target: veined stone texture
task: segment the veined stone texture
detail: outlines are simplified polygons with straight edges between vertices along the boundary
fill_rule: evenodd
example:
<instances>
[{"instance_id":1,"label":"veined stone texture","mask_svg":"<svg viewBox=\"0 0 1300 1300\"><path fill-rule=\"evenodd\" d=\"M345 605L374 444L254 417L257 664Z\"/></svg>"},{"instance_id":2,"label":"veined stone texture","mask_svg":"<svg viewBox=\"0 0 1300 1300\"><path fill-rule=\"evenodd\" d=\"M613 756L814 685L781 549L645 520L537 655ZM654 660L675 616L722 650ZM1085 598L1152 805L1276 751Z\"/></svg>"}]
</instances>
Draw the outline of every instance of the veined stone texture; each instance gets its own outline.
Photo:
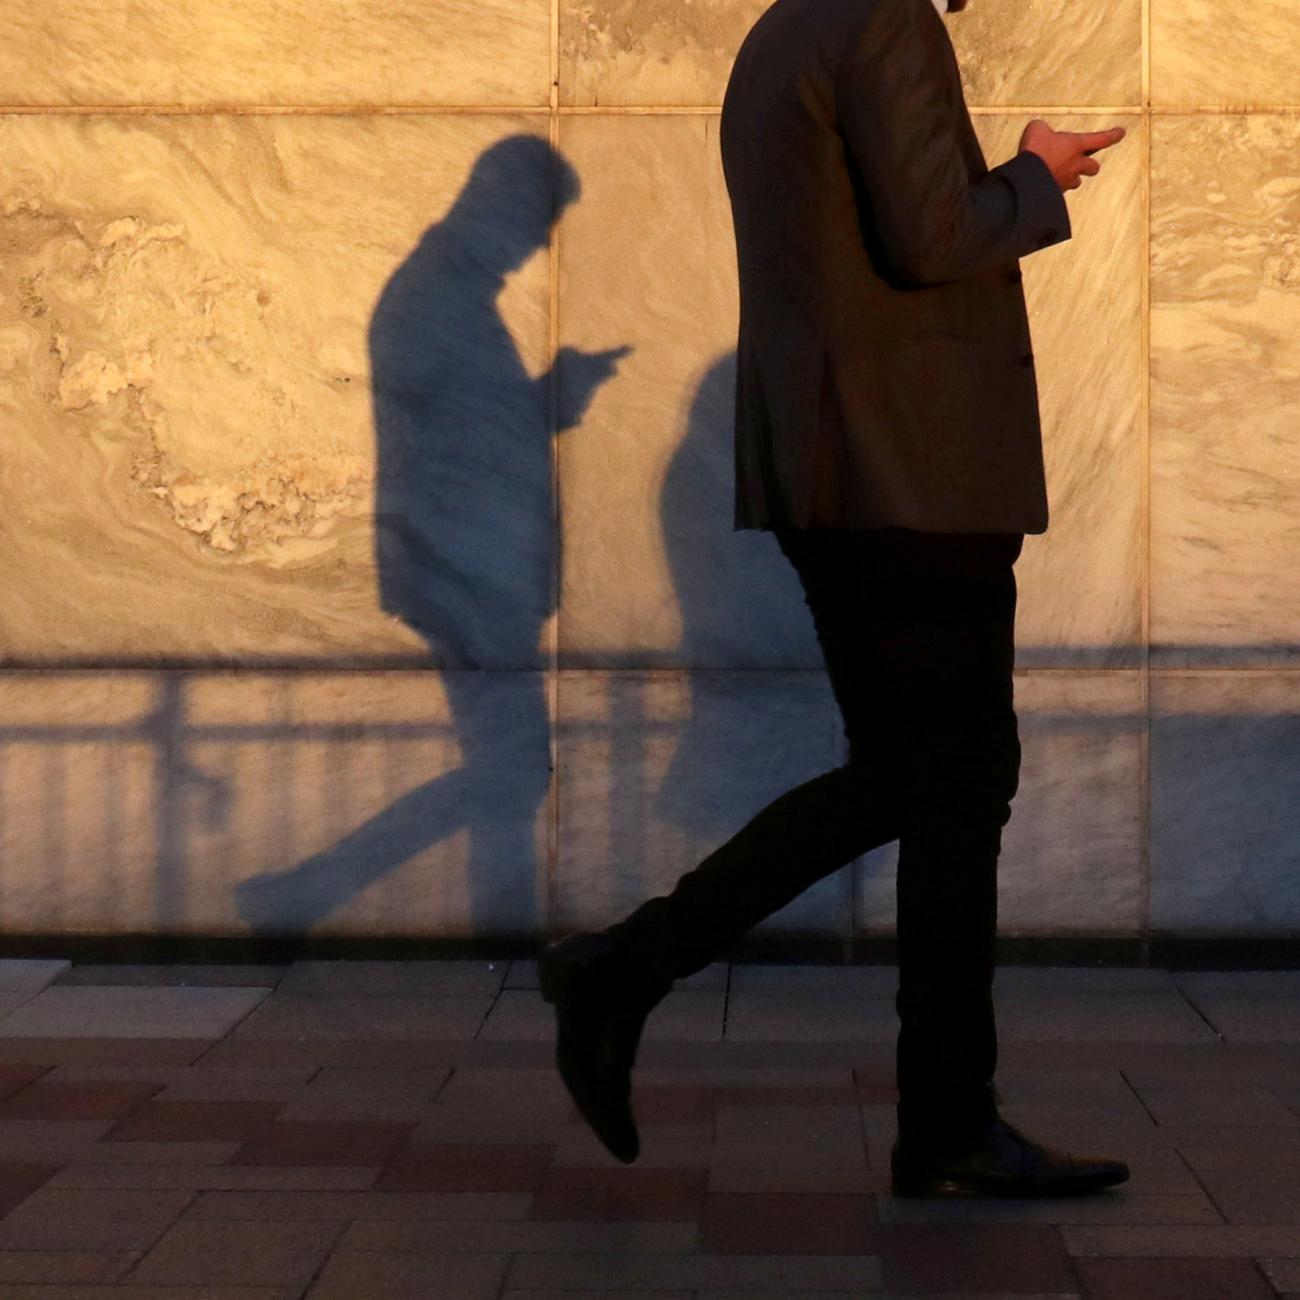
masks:
<instances>
[{"instance_id":1,"label":"veined stone texture","mask_svg":"<svg viewBox=\"0 0 1300 1300\"><path fill-rule=\"evenodd\" d=\"M1151 81L1152 103L1164 107L1271 106L1300 104L1300 68L1292 54L1300 42L1300 9L1290 0L1149 0L1151 23Z\"/></svg>"},{"instance_id":2,"label":"veined stone texture","mask_svg":"<svg viewBox=\"0 0 1300 1300\"><path fill-rule=\"evenodd\" d=\"M1142 264L1145 253L1142 213L1143 121L1134 115L1069 115L1053 115L1052 124L1058 130L1089 133L1122 124L1128 135L1100 156L1101 173L1067 195L1072 239L1020 259L1038 390L1049 504L1048 531L1027 537L1016 571L1019 594L1017 617L1018 667L1136 667L1142 655L1142 485L1145 452L1142 425ZM998 113L972 115L985 158L991 167L1016 155L1025 116Z\"/></svg>"},{"instance_id":3,"label":"veined stone texture","mask_svg":"<svg viewBox=\"0 0 1300 1300\"><path fill-rule=\"evenodd\" d=\"M13 0L1 13L0 216L0 559L0 891L5 931L494 935L609 921L672 883L767 801L843 758L840 724L798 582L769 535L731 531L735 264L715 115L736 49L767 0L558 0L554 50L551 0ZM1130 128L1069 201L1074 239L1024 259L1053 521L1019 562L1017 702L1026 756L1000 867L1003 930L1037 933L1276 932L1296 926L1298 452L1297 176L1300 12L1290 0L977 0L945 20L989 165L1010 158L1032 110L1060 129ZM821 882L764 925L834 935L892 927L892 846ZM1150 789L1143 789L1143 601L1150 594ZM1151 113L1142 111L1143 19L1149 19Z\"/></svg>"},{"instance_id":4,"label":"veined stone texture","mask_svg":"<svg viewBox=\"0 0 1300 1300\"><path fill-rule=\"evenodd\" d=\"M1167 665L1236 663L1266 666L1300 661L1300 246L1300 119L1291 116L1198 114L1155 118L1152 145L1151 349L1151 631L1153 659Z\"/></svg>"},{"instance_id":5,"label":"veined stone texture","mask_svg":"<svg viewBox=\"0 0 1300 1300\"><path fill-rule=\"evenodd\" d=\"M770 535L732 528L736 281L734 237L719 163L716 116L580 115L562 119L562 151L587 181L584 200L565 217L560 244L561 339L591 351L616 343L630 346L576 428L560 435L559 456L564 551L559 639L560 666L820 667L822 662L796 576ZM1096 188L1071 195L1074 239L1022 260L1037 364L1051 511L1049 532L1028 539L1018 568L1020 666L1133 666L1141 657L1142 337L1141 121L1129 116L1130 135L1106 162ZM1009 115L979 114L973 119L991 165L1014 155L1024 122ZM1098 130L1112 119L1061 118L1060 129Z\"/></svg>"},{"instance_id":6,"label":"veined stone texture","mask_svg":"<svg viewBox=\"0 0 1300 1300\"><path fill-rule=\"evenodd\" d=\"M483 117L179 116L126 118L40 115L0 118L0 249L0 419L6 431L3 469L7 598L0 616L0 655L11 662L63 662L80 657L253 660L388 655L461 667L537 667L551 600L553 507L546 395L550 189L561 168L536 119Z\"/></svg>"},{"instance_id":7,"label":"veined stone texture","mask_svg":"<svg viewBox=\"0 0 1300 1300\"><path fill-rule=\"evenodd\" d=\"M719 106L735 53L749 29L768 6L768 0L560 0L561 103L580 106ZM967 101L972 104L1139 104L1141 99L1141 6L1128 0L1072 8L1064 22L1059 0L974 0L967 9L943 19L962 65Z\"/></svg>"},{"instance_id":8,"label":"veined stone texture","mask_svg":"<svg viewBox=\"0 0 1300 1300\"><path fill-rule=\"evenodd\" d=\"M719 105L734 56L746 32L768 6L771 0L685 0L681 3L646 0L560 0L560 40L561 102L567 105Z\"/></svg>"},{"instance_id":9,"label":"veined stone texture","mask_svg":"<svg viewBox=\"0 0 1300 1300\"><path fill-rule=\"evenodd\" d=\"M968 105L1070 105L1082 109L1092 105L1139 105L1142 99L1142 0L1106 0L1085 4L1046 0L969 0L967 8L943 19L958 58ZM1048 120L1059 129L1086 129L1058 125L1054 115ZM1163 0L1150 0L1153 12Z\"/></svg>"},{"instance_id":10,"label":"veined stone texture","mask_svg":"<svg viewBox=\"0 0 1300 1300\"><path fill-rule=\"evenodd\" d=\"M544 106L548 103L550 0L183 0L9 0L0 19L0 105L89 105L449 105Z\"/></svg>"},{"instance_id":11,"label":"veined stone texture","mask_svg":"<svg viewBox=\"0 0 1300 1300\"><path fill-rule=\"evenodd\" d=\"M720 163L716 116L581 116L562 120L561 149L587 183L583 200L564 221L560 244L561 340L586 352L617 344L628 348L576 427L561 434L558 449L564 558L558 631L560 666L822 667L797 577L770 535L733 530L733 429L737 300L734 241ZM610 156L623 160L617 169L603 164Z\"/></svg>"}]
</instances>

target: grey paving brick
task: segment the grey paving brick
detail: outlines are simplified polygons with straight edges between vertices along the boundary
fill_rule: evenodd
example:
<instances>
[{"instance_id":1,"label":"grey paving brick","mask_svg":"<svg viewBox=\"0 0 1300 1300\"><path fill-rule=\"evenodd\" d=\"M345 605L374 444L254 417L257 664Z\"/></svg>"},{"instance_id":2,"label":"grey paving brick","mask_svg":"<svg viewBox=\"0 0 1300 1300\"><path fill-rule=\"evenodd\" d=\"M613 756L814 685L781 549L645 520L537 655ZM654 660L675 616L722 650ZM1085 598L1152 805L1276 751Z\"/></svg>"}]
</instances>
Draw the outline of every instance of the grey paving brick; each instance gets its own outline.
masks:
<instances>
[{"instance_id":1,"label":"grey paving brick","mask_svg":"<svg viewBox=\"0 0 1300 1300\"><path fill-rule=\"evenodd\" d=\"M308 1300L497 1300L509 1260L508 1255L411 1253L393 1254L352 1252L332 1255L308 1293Z\"/></svg>"},{"instance_id":2,"label":"grey paving brick","mask_svg":"<svg viewBox=\"0 0 1300 1300\"><path fill-rule=\"evenodd\" d=\"M247 1069L195 1066L172 1071L164 1088L156 1096L155 1100L274 1100L288 1102L300 1096L316 1073L313 1067Z\"/></svg>"},{"instance_id":3,"label":"grey paving brick","mask_svg":"<svg viewBox=\"0 0 1300 1300\"><path fill-rule=\"evenodd\" d=\"M504 985L509 963L502 961L442 961L302 960L294 962L276 987L278 995L297 997L394 997L437 998L449 995L482 997L495 995Z\"/></svg>"},{"instance_id":4,"label":"grey paving brick","mask_svg":"<svg viewBox=\"0 0 1300 1300\"><path fill-rule=\"evenodd\" d=\"M696 1293L685 1291L667 1291L642 1288L632 1290L612 1290L604 1289L594 1290L509 1290L504 1293L503 1300L695 1300ZM822 1300L826 1300L826 1293L822 1293Z\"/></svg>"},{"instance_id":5,"label":"grey paving brick","mask_svg":"<svg viewBox=\"0 0 1300 1300\"><path fill-rule=\"evenodd\" d=\"M113 1127L113 1120L0 1120L0 1161L16 1163L62 1163L69 1160L82 1159L95 1142Z\"/></svg>"},{"instance_id":6,"label":"grey paving brick","mask_svg":"<svg viewBox=\"0 0 1300 1300\"><path fill-rule=\"evenodd\" d=\"M0 1250L140 1250L151 1246L161 1233L180 1215L192 1197L191 1191L176 1189L78 1189L43 1186L0 1221Z\"/></svg>"},{"instance_id":7,"label":"grey paving brick","mask_svg":"<svg viewBox=\"0 0 1300 1300\"><path fill-rule=\"evenodd\" d=\"M432 1251L442 1253L552 1252L626 1252L630 1254L690 1251L698 1246L698 1229L694 1222L495 1221L462 1221L443 1223L371 1220L352 1224L337 1245L340 1251Z\"/></svg>"},{"instance_id":8,"label":"grey paving brick","mask_svg":"<svg viewBox=\"0 0 1300 1300\"><path fill-rule=\"evenodd\" d=\"M24 1004L0 1018L0 1037L54 1038L99 1037L170 1039L212 1039L221 1037L269 995L265 989L233 988L109 987L56 984L45 988Z\"/></svg>"},{"instance_id":9,"label":"grey paving brick","mask_svg":"<svg viewBox=\"0 0 1300 1300\"><path fill-rule=\"evenodd\" d=\"M57 982L62 985L201 987L243 987L274 988L288 969L288 963L278 965L224 964L138 964L120 963L94 964L75 964L59 976Z\"/></svg>"},{"instance_id":10,"label":"grey paving brick","mask_svg":"<svg viewBox=\"0 0 1300 1300\"><path fill-rule=\"evenodd\" d=\"M1265 1041L1294 1043L1300 1041L1300 971L1233 971L1229 972L1176 972L1174 978L1185 995L1229 1042Z\"/></svg>"},{"instance_id":11,"label":"grey paving brick","mask_svg":"<svg viewBox=\"0 0 1300 1300\"><path fill-rule=\"evenodd\" d=\"M845 1042L874 1041L891 1042L897 1034L897 1018L893 1002L898 973L891 967L792 967L755 965L733 967L727 1011L726 1040L732 1042L835 1040Z\"/></svg>"},{"instance_id":12,"label":"grey paving brick","mask_svg":"<svg viewBox=\"0 0 1300 1300\"><path fill-rule=\"evenodd\" d=\"M654 1009L646 1022L643 1041L721 1041L725 992L721 989L673 989ZM540 993L527 989L505 990L498 999L479 1034L480 1039L554 1041L555 1011L541 999Z\"/></svg>"},{"instance_id":13,"label":"grey paving brick","mask_svg":"<svg viewBox=\"0 0 1300 1300\"><path fill-rule=\"evenodd\" d=\"M51 958L0 958L0 991L7 993L16 992L35 993L61 977L69 970L71 963L65 959Z\"/></svg>"},{"instance_id":14,"label":"grey paving brick","mask_svg":"<svg viewBox=\"0 0 1300 1300\"><path fill-rule=\"evenodd\" d=\"M1217 1126L1255 1125L1289 1126L1300 1125L1300 1118L1292 1112L1268 1088L1225 1085L1219 1088L1144 1087L1140 1092L1143 1103L1157 1122L1163 1125L1192 1125L1203 1124Z\"/></svg>"},{"instance_id":15,"label":"grey paving brick","mask_svg":"<svg viewBox=\"0 0 1300 1300\"><path fill-rule=\"evenodd\" d=\"M258 1219L322 1219L346 1222L377 1219L407 1220L518 1220L528 1216L533 1197L527 1193L312 1191L300 1190L232 1191L210 1190L200 1195L187 1211L187 1218Z\"/></svg>"},{"instance_id":16,"label":"grey paving brick","mask_svg":"<svg viewBox=\"0 0 1300 1300\"><path fill-rule=\"evenodd\" d=\"M1080 1256L1211 1258L1275 1256L1291 1258L1300 1257L1300 1235L1295 1226L1211 1225L1179 1226L1064 1225L1060 1229L1070 1254Z\"/></svg>"},{"instance_id":17,"label":"grey paving brick","mask_svg":"<svg viewBox=\"0 0 1300 1300\"><path fill-rule=\"evenodd\" d=\"M1215 1042L1215 1034L1174 989L1125 989L1121 988L1060 993L1029 993L1013 995L995 991L995 1002L1000 1038L1005 1041L1084 1042L1092 1040L1109 1043L1119 1041L1181 1043Z\"/></svg>"},{"instance_id":18,"label":"grey paving brick","mask_svg":"<svg viewBox=\"0 0 1300 1300\"><path fill-rule=\"evenodd\" d=\"M290 1100L300 1092L316 1072L317 1067L267 1068L239 1068L187 1065L62 1064L52 1068L44 1077L49 1083L152 1082L160 1085L156 1100Z\"/></svg>"},{"instance_id":19,"label":"grey paving brick","mask_svg":"<svg viewBox=\"0 0 1300 1300\"><path fill-rule=\"evenodd\" d=\"M141 1164L73 1164L53 1175L46 1185L91 1188L167 1188L239 1190L352 1190L368 1188L380 1174L380 1167L201 1164Z\"/></svg>"},{"instance_id":20,"label":"grey paving brick","mask_svg":"<svg viewBox=\"0 0 1300 1300\"><path fill-rule=\"evenodd\" d=\"M296 1286L284 1287L206 1286L201 1287L143 1286L124 1285L110 1288L75 1286L0 1286L0 1300L104 1300L108 1297L119 1297L123 1300L300 1300L303 1288Z\"/></svg>"},{"instance_id":21,"label":"grey paving brick","mask_svg":"<svg viewBox=\"0 0 1300 1300\"><path fill-rule=\"evenodd\" d=\"M493 999L487 995L453 995L425 998L381 996L366 997L348 996L294 997L276 993L269 996L245 1019L241 1021L230 1038L234 1042L251 1039L343 1040L457 1040L473 1038L487 1014Z\"/></svg>"},{"instance_id":22,"label":"grey paving brick","mask_svg":"<svg viewBox=\"0 0 1300 1300\"><path fill-rule=\"evenodd\" d=\"M670 1289L705 1290L776 1290L783 1293L793 1289L820 1291L879 1291L881 1287L881 1261L873 1256L758 1255L685 1253L654 1256L654 1285ZM645 1258L623 1253L567 1254L520 1253L513 1259L507 1278L507 1286L519 1289L587 1289L632 1290L645 1282Z\"/></svg>"},{"instance_id":23,"label":"grey paving brick","mask_svg":"<svg viewBox=\"0 0 1300 1300\"><path fill-rule=\"evenodd\" d=\"M1133 1195L1117 1190L1100 1196L1043 1200L1008 1200L982 1197L958 1200L919 1201L881 1197L876 1210L881 1222L918 1223L971 1223L1034 1222L1054 1224L1220 1224L1224 1221L1206 1195Z\"/></svg>"}]
</instances>

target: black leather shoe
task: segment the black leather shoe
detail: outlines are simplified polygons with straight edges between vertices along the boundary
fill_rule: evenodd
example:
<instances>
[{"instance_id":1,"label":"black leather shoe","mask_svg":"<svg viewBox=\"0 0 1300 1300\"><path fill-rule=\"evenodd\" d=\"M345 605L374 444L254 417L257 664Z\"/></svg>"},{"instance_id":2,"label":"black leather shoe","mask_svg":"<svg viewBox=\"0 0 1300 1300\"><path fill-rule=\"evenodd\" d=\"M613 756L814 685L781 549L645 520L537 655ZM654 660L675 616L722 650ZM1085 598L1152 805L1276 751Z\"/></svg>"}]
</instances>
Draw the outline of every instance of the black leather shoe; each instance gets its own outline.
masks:
<instances>
[{"instance_id":1,"label":"black leather shoe","mask_svg":"<svg viewBox=\"0 0 1300 1300\"><path fill-rule=\"evenodd\" d=\"M1030 1139L999 1117L972 1141L957 1150L937 1152L917 1141L901 1137L895 1142L891 1158L891 1194L897 1197L922 1197L994 1196L1028 1198L1085 1195L1128 1180L1128 1165L1115 1159L1076 1156L1044 1146Z\"/></svg>"},{"instance_id":2,"label":"black leather shoe","mask_svg":"<svg viewBox=\"0 0 1300 1300\"><path fill-rule=\"evenodd\" d=\"M538 967L543 998L555 1007L557 1019L556 1066L579 1111L606 1148L622 1162L631 1164L639 1155L639 1141L630 1101L632 1068L646 1018L668 987L650 989L644 980L635 978L616 938L605 932L574 934L548 944L539 956Z\"/></svg>"}]
</instances>

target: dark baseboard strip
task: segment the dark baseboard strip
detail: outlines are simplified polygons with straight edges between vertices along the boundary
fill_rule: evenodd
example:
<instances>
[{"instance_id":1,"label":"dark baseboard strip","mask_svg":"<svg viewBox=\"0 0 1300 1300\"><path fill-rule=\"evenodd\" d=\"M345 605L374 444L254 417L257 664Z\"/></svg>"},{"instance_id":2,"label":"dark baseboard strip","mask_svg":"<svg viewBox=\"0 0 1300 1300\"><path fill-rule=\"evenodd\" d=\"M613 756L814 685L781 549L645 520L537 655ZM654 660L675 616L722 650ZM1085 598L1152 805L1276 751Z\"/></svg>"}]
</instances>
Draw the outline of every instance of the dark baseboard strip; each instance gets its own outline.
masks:
<instances>
[{"instance_id":1,"label":"dark baseboard strip","mask_svg":"<svg viewBox=\"0 0 1300 1300\"><path fill-rule=\"evenodd\" d=\"M413 936L329 936L299 935L223 936L143 934L0 935L0 958L61 958L84 964L283 964L296 960L505 960L534 958L543 940L533 934L460 938ZM1155 934L1144 940L1136 936L1084 935L1000 935L998 941L998 964L1116 967L1149 967L1183 970L1300 969L1300 932L1267 935ZM898 956L893 934L840 936L759 931L748 934L721 958L739 963L834 965L893 964Z\"/></svg>"}]
</instances>

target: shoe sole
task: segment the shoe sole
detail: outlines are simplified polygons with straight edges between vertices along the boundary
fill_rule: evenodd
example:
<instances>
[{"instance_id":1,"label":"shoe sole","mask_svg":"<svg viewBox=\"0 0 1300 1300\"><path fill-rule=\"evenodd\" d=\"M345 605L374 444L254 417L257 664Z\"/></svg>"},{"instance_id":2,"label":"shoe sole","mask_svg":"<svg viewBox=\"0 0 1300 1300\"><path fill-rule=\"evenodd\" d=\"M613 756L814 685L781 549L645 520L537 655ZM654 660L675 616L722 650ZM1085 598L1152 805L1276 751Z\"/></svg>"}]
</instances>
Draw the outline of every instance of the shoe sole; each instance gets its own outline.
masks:
<instances>
[{"instance_id":1,"label":"shoe sole","mask_svg":"<svg viewBox=\"0 0 1300 1300\"><path fill-rule=\"evenodd\" d=\"M1003 1199L1057 1199L1095 1194L1128 1180L1122 1178L1071 1185L1046 1184L1037 1186L994 1185L984 1186L946 1179L923 1182L908 1182L892 1181L891 1196L900 1199L936 1199L970 1197L987 1197Z\"/></svg>"}]
</instances>

